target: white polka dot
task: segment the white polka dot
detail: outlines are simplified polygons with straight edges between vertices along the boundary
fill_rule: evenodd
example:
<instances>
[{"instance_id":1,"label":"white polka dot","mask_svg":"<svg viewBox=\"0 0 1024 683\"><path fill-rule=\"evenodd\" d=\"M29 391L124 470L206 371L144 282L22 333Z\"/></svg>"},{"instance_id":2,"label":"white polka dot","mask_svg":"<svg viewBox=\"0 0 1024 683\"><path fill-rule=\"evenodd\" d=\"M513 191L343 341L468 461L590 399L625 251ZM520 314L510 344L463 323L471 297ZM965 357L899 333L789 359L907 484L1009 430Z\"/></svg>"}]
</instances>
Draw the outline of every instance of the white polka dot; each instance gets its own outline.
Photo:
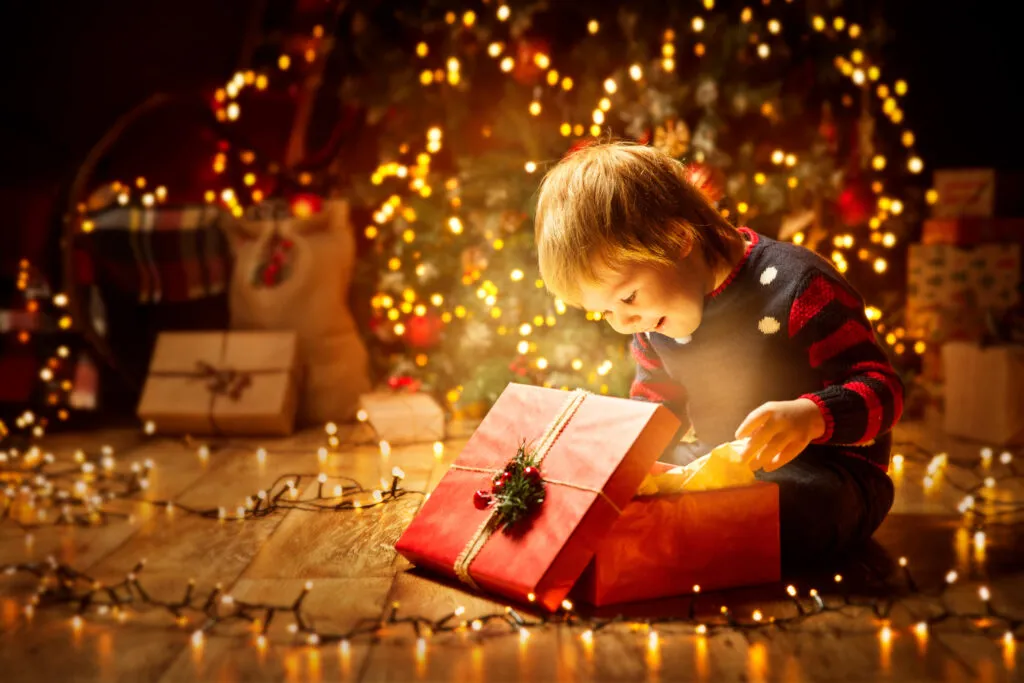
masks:
<instances>
[{"instance_id":1,"label":"white polka dot","mask_svg":"<svg viewBox=\"0 0 1024 683\"><path fill-rule=\"evenodd\" d=\"M762 285L767 285L774 281L778 273L777 268L773 266L768 266L762 273L760 277L760 281Z\"/></svg>"},{"instance_id":2,"label":"white polka dot","mask_svg":"<svg viewBox=\"0 0 1024 683\"><path fill-rule=\"evenodd\" d=\"M778 320L773 317L767 316L758 321L758 328L763 334L770 335L778 332L781 326Z\"/></svg>"},{"instance_id":3,"label":"white polka dot","mask_svg":"<svg viewBox=\"0 0 1024 683\"><path fill-rule=\"evenodd\" d=\"M692 339L692 336L685 336L687 337L678 338L674 338L674 341L679 344L685 344L689 343Z\"/></svg>"}]
</instances>

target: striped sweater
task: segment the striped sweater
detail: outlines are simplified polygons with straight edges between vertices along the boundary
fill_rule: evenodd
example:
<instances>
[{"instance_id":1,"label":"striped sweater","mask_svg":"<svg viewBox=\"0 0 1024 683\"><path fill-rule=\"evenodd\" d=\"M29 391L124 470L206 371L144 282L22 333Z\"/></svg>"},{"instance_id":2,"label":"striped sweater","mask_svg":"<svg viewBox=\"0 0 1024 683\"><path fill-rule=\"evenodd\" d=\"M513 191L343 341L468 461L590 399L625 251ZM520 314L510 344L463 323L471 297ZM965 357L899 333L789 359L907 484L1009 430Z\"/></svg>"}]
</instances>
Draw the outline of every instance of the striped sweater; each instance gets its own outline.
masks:
<instances>
[{"instance_id":1,"label":"striped sweater","mask_svg":"<svg viewBox=\"0 0 1024 683\"><path fill-rule=\"evenodd\" d=\"M768 401L808 398L820 408L826 426L825 433L813 443L846 456L864 458L887 470L889 461L892 428L902 413L903 385L876 340L862 299L829 262L805 248L776 241L741 228L749 243L745 254L724 283L705 298L702 324L689 339L674 339L654 332L634 335L631 346L637 369L630 397L663 403L691 425L698 442L697 451L734 439L735 430L752 410Z\"/></svg>"}]
</instances>

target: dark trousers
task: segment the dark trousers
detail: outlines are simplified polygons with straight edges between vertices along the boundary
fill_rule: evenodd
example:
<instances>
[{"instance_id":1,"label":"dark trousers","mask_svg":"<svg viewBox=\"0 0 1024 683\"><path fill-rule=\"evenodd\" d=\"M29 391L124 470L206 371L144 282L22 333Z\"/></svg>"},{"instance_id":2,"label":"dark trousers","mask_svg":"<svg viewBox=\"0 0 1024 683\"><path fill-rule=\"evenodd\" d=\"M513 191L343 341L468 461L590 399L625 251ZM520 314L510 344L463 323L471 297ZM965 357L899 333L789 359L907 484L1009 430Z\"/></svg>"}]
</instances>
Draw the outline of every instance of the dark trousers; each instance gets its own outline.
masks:
<instances>
[{"instance_id":1,"label":"dark trousers","mask_svg":"<svg viewBox=\"0 0 1024 683\"><path fill-rule=\"evenodd\" d=\"M819 566L857 549L867 541L886 517L893 503L894 489L891 479L879 466L826 447L812 446L788 464L773 472L757 471L757 479L776 483L779 487L780 505L780 536L783 573L788 575L813 566ZM681 464L692 460L694 456L677 450L674 459Z\"/></svg>"}]
</instances>

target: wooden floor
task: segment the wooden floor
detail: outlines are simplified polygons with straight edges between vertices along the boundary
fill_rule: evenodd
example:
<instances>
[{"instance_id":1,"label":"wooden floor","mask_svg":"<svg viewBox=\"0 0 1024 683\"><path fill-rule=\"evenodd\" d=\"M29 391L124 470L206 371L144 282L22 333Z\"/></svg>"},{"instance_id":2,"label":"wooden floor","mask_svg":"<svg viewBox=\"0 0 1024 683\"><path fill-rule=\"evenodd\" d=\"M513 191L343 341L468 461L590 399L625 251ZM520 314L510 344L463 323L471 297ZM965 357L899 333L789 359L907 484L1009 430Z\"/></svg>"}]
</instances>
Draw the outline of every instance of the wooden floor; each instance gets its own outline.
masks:
<instances>
[{"instance_id":1,"label":"wooden floor","mask_svg":"<svg viewBox=\"0 0 1024 683\"><path fill-rule=\"evenodd\" d=\"M881 621L863 610L815 618L788 632L697 634L690 628L661 627L655 642L646 631L623 623L585 638L577 625L545 626L526 639L508 628L435 636L420 644L411 629L390 627L377 637L354 639L348 647L292 645L285 614L272 625L268 647L258 648L252 634L237 627L218 628L197 646L190 637L197 624L176 625L166 611L133 614L124 622L92 612L78 626L65 608L40 608L28 617L23 608L36 582L19 575L0 578L0 680L5 681L764 681L1014 681L1021 677L1021 646L1005 644L998 636L966 634L951 620L921 637L910 629L920 616L911 605L891 614L891 639L880 637ZM304 607L318 628L338 633L362 619L381 620L397 601L402 611L437 618L463 605L465 620L502 606L415 574L392 546L423 498L409 495L394 504L366 510L326 513L291 511L244 523L203 519L141 503L130 504L133 517L98 528L48 527L26 534L10 524L0 525L0 565L54 556L104 581L119 580L143 558L148 560L139 580L152 595L171 599L192 579L200 592L219 584L237 600L290 603L308 581L314 582ZM177 440L144 440L129 430L52 437L46 445L61 460L70 460L74 449L112 445L120 467L151 458L155 467L145 498L232 509L280 475L307 472L350 476L372 487L396 465L406 472L406 488L431 490L465 442L465 427L436 458L431 444L395 448L387 459L372 445L354 445L319 462L316 449L324 443L323 431L304 432L286 440L237 443L203 457ZM876 537L890 558L908 556L921 583L939 584L948 570L987 582L997 608L1024 617L1024 529L990 531L984 552L975 549L955 507L963 496L952 490L948 480L967 482L968 475L950 469L926 492L923 465L909 462L896 478L898 493L894 511ZM768 615L793 610L780 585L719 596L703 595L702 610L728 603L736 614L750 614L755 606ZM931 448L949 449L951 461L970 464L979 458L977 445L951 443L923 425L904 425L898 435ZM978 603L976 581L952 589L948 603L964 610ZM684 602L637 607L633 616L671 611ZM350 444L367 439L355 426L341 434ZM268 449L262 463L256 455L257 445Z\"/></svg>"}]
</instances>

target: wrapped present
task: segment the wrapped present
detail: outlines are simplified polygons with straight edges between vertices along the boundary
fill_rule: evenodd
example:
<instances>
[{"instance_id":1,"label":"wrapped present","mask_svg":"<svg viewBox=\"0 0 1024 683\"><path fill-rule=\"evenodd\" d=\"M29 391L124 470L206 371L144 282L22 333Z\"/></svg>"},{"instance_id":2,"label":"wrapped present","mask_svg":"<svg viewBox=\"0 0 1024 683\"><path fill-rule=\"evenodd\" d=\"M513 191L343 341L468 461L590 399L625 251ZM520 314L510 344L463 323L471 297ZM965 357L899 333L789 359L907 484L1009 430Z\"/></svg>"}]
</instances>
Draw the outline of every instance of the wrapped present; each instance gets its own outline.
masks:
<instances>
[{"instance_id":1,"label":"wrapped present","mask_svg":"<svg viewBox=\"0 0 1024 683\"><path fill-rule=\"evenodd\" d=\"M945 244L963 247L967 247L983 244L1024 243L1024 218L997 218L961 217L959 218L928 219L923 222L921 243L926 245L937 244Z\"/></svg>"},{"instance_id":2,"label":"wrapped present","mask_svg":"<svg viewBox=\"0 0 1024 683\"><path fill-rule=\"evenodd\" d=\"M743 441L719 445L710 453L682 468L657 463L641 485L638 497L626 507L606 535L592 561L574 588L573 596L597 606L645 600L693 590L693 585L708 590L778 581L780 577L780 551L777 485L757 481L748 466L740 460Z\"/></svg>"},{"instance_id":3,"label":"wrapped present","mask_svg":"<svg viewBox=\"0 0 1024 683\"><path fill-rule=\"evenodd\" d=\"M297 340L293 332L168 332L158 337L137 413L140 419L153 422L158 433L286 435L293 431L298 397Z\"/></svg>"},{"instance_id":4,"label":"wrapped present","mask_svg":"<svg viewBox=\"0 0 1024 683\"><path fill-rule=\"evenodd\" d=\"M654 464L680 428L677 417L661 405L589 394L513 384L506 388L395 547L416 565L459 579L463 584L522 602L532 602L548 610L556 610L587 569L589 578L576 589L582 598L599 602L610 599L664 596L691 591L690 577L659 570L643 556L656 551L648 545L668 543L685 554L697 551L675 541L687 536L700 546L711 545L724 531L716 526L746 520L741 510L725 490L639 498L635 496L647 473L666 471L670 466ZM777 505L770 525L748 528L748 533L774 539L773 551L755 558L768 569L740 567L725 573L730 586L759 581L778 574ZM648 570L609 577L606 564L594 560L614 555L634 558ZM530 481L539 482L541 492L522 505L505 492L507 486L532 492ZM723 549L715 561L732 562L738 557ZM509 521L512 510L522 512L523 519ZM701 505L693 496L716 495ZM704 509L725 506L717 517ZM642 536L629 536L639 525L645 527ZM602 590L592 588L600 579ZM614 586L610 597L604 587ZM622 523L623 533L613 532ZM523 462L529 462L529 477Z\"/></svg>"},{"instance_id":5,"label":"wrapped present","mask_svg":"<svg viewBox=\"0 0 1024 683\"><path fill-rule=\"evenodd\" d=\"M429 394L411 391L380 391L361 395L359 402L361 411L365 412L366 421L372 426L379 437L394 445L437 441L445 439L445 418L443 410Z\"/></svg>"},{"instance_id":6,"label":"wrapped present","mask_svg":"<svg viewBox=\"0 0 1024 683\"><path fill-rule=\"evenodd\" d=\"M604 536L595 556L573 591L574 597L597 606L646 600L691 592L696 585L702 590L713 590L779 581L780 577L780 560L778 488L775 484L759 481L745 486L639 498L630 503Z\"/></svg>"},{"instance_id":7,"label":"wrapped present","mask_svg":"<svg viewBox=\"0 0 1024 683\"><path fill-rule=\"evenodd\" d=\"M952 339L979 339L983 328L985 314L1005 310L1015 305L1019 299L1020 267L1020 244L983 244L971 249L964 249L948 244L911 244L908 250L908 278L906 327L910 335L936 344Z\"/></svg>"},{"instance_id":8,"label":"wrapped present","mask_svg":"<svg viewBox=\"0 0 1024 683\"><path fill-rule=\"evenodd\" d=\"M934 174L933 183L939 198L932 207L932 216L938 218L1012 216L1024 216L1024 203L1021 190L1024 185L1024 178L1019 174L999 172L990 168L937 170Z\"/></svg>"},{"instance_id":9,"label":"wrapped present","mask_svg":"<svg viewBox=\"0 0 1024 683\"><path fill-rule=\"evenodd\" d=\"M1007 445L1024 443L1024 374L1024 346L1006 344L986 347L976 343L962 342L950 342L942 348L945 379L944 400L944 430L949 434L993 445Z\"/></svg>"}]
</instances>

